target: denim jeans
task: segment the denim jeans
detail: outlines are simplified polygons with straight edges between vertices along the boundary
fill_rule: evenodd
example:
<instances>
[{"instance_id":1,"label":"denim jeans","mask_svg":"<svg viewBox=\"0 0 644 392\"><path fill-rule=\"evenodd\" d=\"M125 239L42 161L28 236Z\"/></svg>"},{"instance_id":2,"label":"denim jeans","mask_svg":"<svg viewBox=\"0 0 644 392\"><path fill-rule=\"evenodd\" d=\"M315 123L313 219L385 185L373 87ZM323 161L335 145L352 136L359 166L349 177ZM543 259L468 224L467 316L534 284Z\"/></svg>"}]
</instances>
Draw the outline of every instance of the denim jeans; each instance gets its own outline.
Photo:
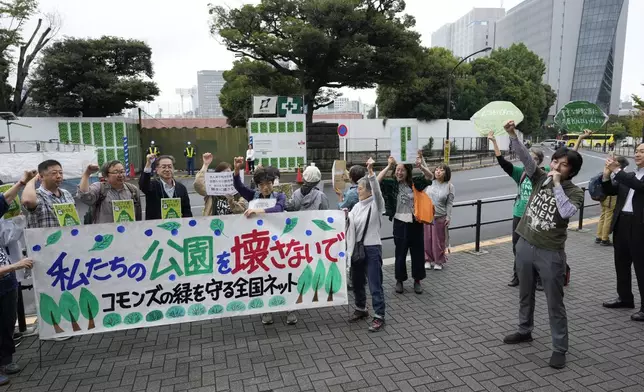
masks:
<instances>
[{"instance_id":1,"label":"denim jeans","mask_svg":"<svg viewBox=\"0 0 644 392\"><path fill-rule=\"evenodd\" d=\"M385 314L385 302L383 286L382 259L382 249L381 245L364 246L366 258L362 261L357 263L352 263L352 280L355 299L355 305L358 310L366 310L365 273L366 268L366 277L368 280L369 288L372 298L372 306L376 317L384 320Z\"/></svg>"}]
</instances>

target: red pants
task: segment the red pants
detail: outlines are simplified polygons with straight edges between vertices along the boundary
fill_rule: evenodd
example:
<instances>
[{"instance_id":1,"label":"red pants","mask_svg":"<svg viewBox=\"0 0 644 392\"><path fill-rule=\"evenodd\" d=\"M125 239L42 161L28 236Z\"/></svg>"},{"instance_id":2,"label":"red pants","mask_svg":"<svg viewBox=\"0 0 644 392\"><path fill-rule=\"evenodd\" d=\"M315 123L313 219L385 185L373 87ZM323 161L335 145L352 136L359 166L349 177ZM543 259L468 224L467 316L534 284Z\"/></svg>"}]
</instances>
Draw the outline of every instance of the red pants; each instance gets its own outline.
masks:
<instances>
[{"instance_id":1,"label":"red pants","mask_svg":"<svg viewBox=\"0 0 644 392\"><path fill-rule=\"evenodd\" d=\"M424 241L425 261L432 263L442 265L447 261L446 258L445 252L447 248L447 231L448 229L445 222L446 217L435 217L433 224L424 225Z\"/></svg>"}]
</instances>

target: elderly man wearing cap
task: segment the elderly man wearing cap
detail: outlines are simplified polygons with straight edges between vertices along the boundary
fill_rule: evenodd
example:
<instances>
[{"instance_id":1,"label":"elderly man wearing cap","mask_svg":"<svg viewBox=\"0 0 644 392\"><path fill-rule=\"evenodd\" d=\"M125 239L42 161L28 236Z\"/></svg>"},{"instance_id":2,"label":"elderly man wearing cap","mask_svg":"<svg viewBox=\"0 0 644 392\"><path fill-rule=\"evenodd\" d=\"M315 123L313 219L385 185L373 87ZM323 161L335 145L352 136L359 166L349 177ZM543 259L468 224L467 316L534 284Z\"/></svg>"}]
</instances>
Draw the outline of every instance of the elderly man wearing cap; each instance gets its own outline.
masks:
<instances>
[{"instance_id":1,"label":"elderly man wearing cap","mask_svg":"<svg viewBox=\"0 0 644 392\"><path fill-rule=\"evenodd\" d=\"M317 187L321 179L321 171L315 166L311 165L306 168L303 173L303 179L304 183L300 189L296 190L293 194L292 199L288 201L286 209L288 211L328 210L329 206L328 199L324 193L320 190Z\"/></svg>"}]
</instances>

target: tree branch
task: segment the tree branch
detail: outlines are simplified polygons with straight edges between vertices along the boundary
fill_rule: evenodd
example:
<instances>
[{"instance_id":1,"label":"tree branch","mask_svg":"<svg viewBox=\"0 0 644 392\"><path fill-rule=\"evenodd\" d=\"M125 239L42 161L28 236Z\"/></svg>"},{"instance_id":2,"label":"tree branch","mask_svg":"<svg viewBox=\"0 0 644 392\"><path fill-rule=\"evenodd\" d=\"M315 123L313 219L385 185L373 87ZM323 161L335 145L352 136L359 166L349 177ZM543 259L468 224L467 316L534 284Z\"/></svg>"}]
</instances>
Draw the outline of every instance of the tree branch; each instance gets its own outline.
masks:
<instances>
[{"instance_id":1,"label":"tree branch","mask_svg":"<svg viewBox=\"0 0 644 392\"><path fill-rule=\"evenodd\" d=\"M313 109L315 110L329 106L335 102L335 100L332 100L326 103L322 104L320 104L314 103Z\"/></svg>"}]
</instances>

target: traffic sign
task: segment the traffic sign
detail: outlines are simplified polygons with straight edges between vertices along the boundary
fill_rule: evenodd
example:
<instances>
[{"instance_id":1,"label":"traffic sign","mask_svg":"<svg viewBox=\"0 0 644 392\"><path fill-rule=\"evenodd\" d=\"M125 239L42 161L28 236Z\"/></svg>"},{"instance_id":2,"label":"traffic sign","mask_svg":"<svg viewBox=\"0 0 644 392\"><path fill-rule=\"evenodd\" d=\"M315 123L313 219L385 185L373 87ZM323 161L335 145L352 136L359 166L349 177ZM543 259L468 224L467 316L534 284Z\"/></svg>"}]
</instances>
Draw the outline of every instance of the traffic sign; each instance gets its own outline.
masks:
<instances>
[{"instance_id":1,"label":"traffic sign","mask_svg":"<svg viewBox=\"0 0 644 392\"><path fill-rule=\"evenodd\" d=\"M340 124L337 129L337 132L340 137L346 137L348 133L348 128L346 125L342 124Z\"/></svg>"}]
</instances>

